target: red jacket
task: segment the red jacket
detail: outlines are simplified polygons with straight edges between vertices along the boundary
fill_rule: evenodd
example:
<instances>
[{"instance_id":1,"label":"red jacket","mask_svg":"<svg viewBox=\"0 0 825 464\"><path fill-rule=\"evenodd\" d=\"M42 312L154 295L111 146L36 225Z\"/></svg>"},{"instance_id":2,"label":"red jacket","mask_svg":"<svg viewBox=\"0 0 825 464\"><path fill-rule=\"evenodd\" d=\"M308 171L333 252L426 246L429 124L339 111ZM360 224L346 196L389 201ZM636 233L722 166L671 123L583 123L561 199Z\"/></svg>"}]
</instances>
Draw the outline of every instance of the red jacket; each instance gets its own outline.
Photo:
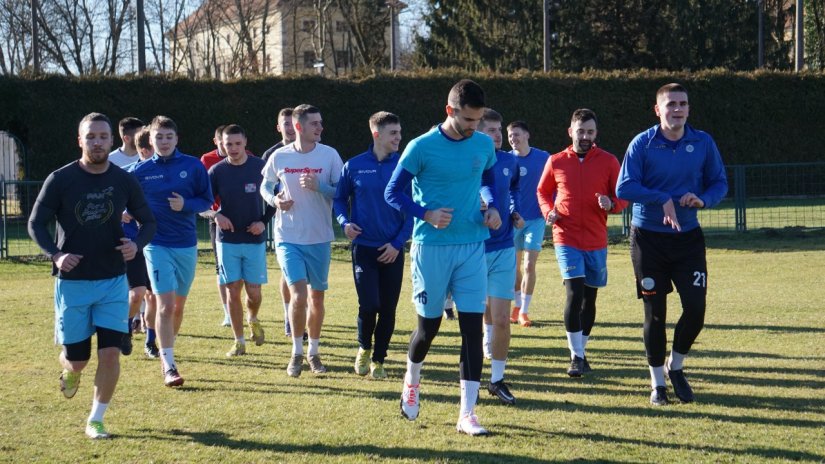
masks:
<instances>
[{"instance_id":1,"label":"red jacket","mask_svg":"<svg viewBox=\"0 0 825 464\"><path fill-rule=\"evenodd\" d=\"M617 213L623 210L629 203L616 197L615 191L620 165L615 156L594 145L587 153L583 161L580 161L572 146L551 156L546 164L537 188L537 194L540 207L545 218L556 208L558 217L553 226L553 239L555 244L570 246L583 251L597 250L607 246L607 211L600 208L595 194L600 193L609 197L614 204L609 213Z\"/></svg>"},{"instance_id":2,"label":"red jacket","mask_svg":"<svg viewBox=\"0 0 825 464\"><path fill-rule=\"evenodd\" d=\"M200 159L207 171L214 165L226 158L220 155L217 149L216 149L202 155ZM218 210L220 206L220 199L217 197L215 197L215 201L211 209L214 211Z\"/></svg>"}]
</instances>

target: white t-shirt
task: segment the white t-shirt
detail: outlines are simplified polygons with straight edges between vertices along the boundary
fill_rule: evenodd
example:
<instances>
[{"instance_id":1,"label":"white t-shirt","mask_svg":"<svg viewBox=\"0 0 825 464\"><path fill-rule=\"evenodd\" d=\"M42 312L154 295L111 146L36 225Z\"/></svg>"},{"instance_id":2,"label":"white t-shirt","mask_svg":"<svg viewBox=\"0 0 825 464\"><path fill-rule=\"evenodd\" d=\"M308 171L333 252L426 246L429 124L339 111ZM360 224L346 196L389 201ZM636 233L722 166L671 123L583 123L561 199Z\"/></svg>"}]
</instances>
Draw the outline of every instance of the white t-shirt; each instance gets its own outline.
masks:
<instances>
[{"instance_id":1,"label":"white t-shirt","mask_svg":"<svg viewBox=\"0 0 825 464\"><path fill-rule=\"evenodd\" d=\"M288 211L277 210L275 217L275 241L304 245L331 242L334 238L332 226L332 198L313 190L302 188L299 183L302 174L312 172L317 176L321 185L335 186L339 180L343 163L338 153L334 148L318 143L312 151L307 153L300 153L296 151L293 144L289 144L275 151L268 160L262 172L266 183L278 184L286 199L295 201Z\"/></svg>"},{"instance_id":2,"label":"white t-shirt","mask_svg":"<svg viewBox=\"0 0 825 464\"><path fill-rule=\"evenodd\" d=\"M126 154L119 148L109 153L109 161L119 167L123 168L127 166L140 160L139 152L132 156Z\"/></svg>"}]
</instances>

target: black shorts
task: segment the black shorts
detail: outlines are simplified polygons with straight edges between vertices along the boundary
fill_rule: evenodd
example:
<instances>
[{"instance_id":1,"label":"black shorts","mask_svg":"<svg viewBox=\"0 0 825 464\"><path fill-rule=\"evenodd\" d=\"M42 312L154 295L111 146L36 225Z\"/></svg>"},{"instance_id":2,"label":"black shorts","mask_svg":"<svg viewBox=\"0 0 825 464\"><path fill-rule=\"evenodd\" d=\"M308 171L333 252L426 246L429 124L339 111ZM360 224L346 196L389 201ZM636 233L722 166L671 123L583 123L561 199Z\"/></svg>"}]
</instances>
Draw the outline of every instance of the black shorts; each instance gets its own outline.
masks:
<instances>
[{"instance_id":1,"label":"black shorts","mask_svg":"<svg viewBox=\"0 0 825 464\"><path fill-rule=\"evenodd\" d=\"M149 278L145 257L141 249L139 250L133 259L126 262L127 270L126 274L130 290L137 287L145 287L151 291L151 284Z\"/></svg>"},{"instance_id":2,"label":"black shorts","mask_svg":"<svg viewBox=\"0 0 825 464\"><path fill-rule=\"evenodd\" d=\"M701 228L679 233L654 232L632 226L630 236L631 256L636 282L638 298L665 295L673 291L673 286L684 297L694 296L704 298L707 292L707 269L705 240Z\"/></svg>"},{"instance_id":3,"label":"black shorts","mask_svg":"<svg viewBox=\"0 0 825 464\"><path fill-rule=\"evenodd\" d=\"M220 275L220 266L218 262L217 255L216 241L217 237L217 226L214 220L209 220L209 231L211 243L213 254L215 257L215 266L216 274Z\"/></svg>"}]
</instances>

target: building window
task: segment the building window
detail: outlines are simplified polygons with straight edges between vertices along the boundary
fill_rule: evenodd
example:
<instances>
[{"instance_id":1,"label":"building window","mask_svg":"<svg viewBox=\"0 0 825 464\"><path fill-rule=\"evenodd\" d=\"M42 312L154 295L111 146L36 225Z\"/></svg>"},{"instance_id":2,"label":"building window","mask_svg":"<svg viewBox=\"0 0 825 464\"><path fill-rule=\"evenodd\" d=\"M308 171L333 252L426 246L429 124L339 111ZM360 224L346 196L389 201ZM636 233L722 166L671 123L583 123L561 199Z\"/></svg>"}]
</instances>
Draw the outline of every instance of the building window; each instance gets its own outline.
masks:
<instances>
[{"instance_id":1,"label":"building window","mask_svg":"<svg viewBox=\"0 0 825 464\"><path fill-rule=\"evenodd\" d=\"M348 32L348 28L346 23L343 21L336 21L336 32L341 33Z\"/></svg>"},{"instance_id":2,"label":"building window","mask_svg":"<svg viewBox=\"0 0 825 464\"><path fill-rule=\"evenodd\" d=\"M336 51L336 63L337 67L341 68L345 68L349 67L349 55L348 51Z\"/></svg>"},{"instance_id":3,"label":"building window","mask_svg":"<svg viewBox=\"0 0 825 464\"><path fill-rule=\"evenodd\" d=\"M305 51L303 57L304 55L304 67L308 69L312 69L315 62L315 53L312 51Z\"/></svg>"},{"instance_id":4,"label":"building window","mask_svg":"<svg viewBox=\"0 0 825 464\"><path fill-rule=\"evenodd\" d=\"M302 29L304 32L313 33L316 27L316 22L313 20L304 20L302 24Z\"/></svg>"}]
</instances>

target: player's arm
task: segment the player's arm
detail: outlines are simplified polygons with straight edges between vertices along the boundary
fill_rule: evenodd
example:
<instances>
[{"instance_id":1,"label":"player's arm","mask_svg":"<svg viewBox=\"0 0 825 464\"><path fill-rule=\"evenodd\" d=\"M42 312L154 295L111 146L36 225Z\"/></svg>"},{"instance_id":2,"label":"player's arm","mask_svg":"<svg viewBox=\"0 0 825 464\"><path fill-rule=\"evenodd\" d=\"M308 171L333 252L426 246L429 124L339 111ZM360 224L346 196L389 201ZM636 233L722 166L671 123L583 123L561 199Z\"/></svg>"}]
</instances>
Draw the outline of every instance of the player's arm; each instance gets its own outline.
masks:
<instances>
[{"instance_id":1,"label":"player's arm","mask_svg":"<svg viewBox=\"0 0 825 464\"><path fill-rule=\"evenodd\" d=\"M414 202L408 192L414 175L399 164L394 170L390 180L385 189L384 194L385 201L394 208L408 215L424 220L428 210L422 206Z\"/></svg>"},{"instance_id":2,"label":"player's arm","mask_svg":"<svg viewBox=\"0 0 825 464\"><path fill-rule=\"evenodd\" d=\"M496 204L496 200L492 193L495 192L495 183L496 185L495 175L491 164L491 166L482 172L482 183L481 190L482 198L485 198L485 202L488 208L484 211L484 224L491 229L498 229L501 225L502 222Z\"/></svg>"},{"instance_id":3,"label":"player's arm","mask_svg":"<svg viewBox=\"0 0 825 464\"><path fill-rule=\"evenodd\" d=\"M52 172L46 180L38 195L29 218L27 227L29 235L34 242L40 247L43 252L50 260L54 260L54 255L61 253L49 231L48 226L51 220L55 217L59 203L59 195L54 175Z\"/></svg>"},{"instance_id":4,"label":"player's arm","mask_svg":"<svg viewBox=\"0 0 825 464\"><path fill-rule=\"evenodd\" d=\"M727 193L728 189L728 184L724 165L722 161L721 155L714 141L710 138L707 157L704 165L703 174L704 192L698 196L704 203L703 207L708 208L718 205Z\"/></svg>"},{"instance_id":5,"label":"player's arm","mask_svg":"<svg viewBox=\"0 0 825 464\"><path fill-rule=\"evenodd\" d=\"M546 164L544 168L537 187L537 199L543 216L546 221L555 210L555 198L557 191L558 185L555 178L554 172L553 159L551 158Z\"/></svg>"},{"instance_id":6,"label":"player's arm","mask_svg":"<svg viewBox=\"0 0 825 464\"><path fill-rule=\"evenodd\" d=\"M333 209L336 220L344 230L349 221L349 216L350 196L352 191L349 179L349 165L345 164L341 171L340 178L337 185L336 192L333 198Z\"/></svg>"},{"instance_id":7,"label":"player's arm","mask_svg":"<svg viewBox=\"0 0 825 464\"><path fill-rule=\"evenodd\" d=\"M130 197L127 202L127 207L134 219L138 220L139 228L138 233L134 241L137 249L141 249L153 239L157 228L157 223L140 186L137 181L131 178Z\"/></svg>"},{"instance_id":8,"label":"player's arm","mask_svg":"<svg viewBox=\"0 0 825 464\"><path fill-rule=\"evenodd\" d=\"M208 175L203 165L199 165L195 170L196 173L194 181L194 196L191 198L184 198L183 211L195 213L199 213L210 209L214 203L214 198Z\"/></svg>"},{"instance_id":9,"label":"player's arm","mask_svg":"<svg viewBox=\"0 0 825 464\"><path fill-rule=\"evenodd\" d=\"M612 213L618 213L625 209L628 206L629 202L615 195L620 167L618 161L611 155L611 157L608 170L609 171L608 178L608 195L612 203L612 208L607 212Z\"/></svg>"},{"instance_id":10,"label":"player's arm","mask_svg":"<svg viewBox=\"0 0 825 464\"><path fill-rule=\"evenodd\" d=\"M622 163L617 182L615 192L617 197L628 201L645 204L654 204L663 205L672 199L669 193L647 188L642 182L643 176L643 165L646 152L646 140L637 138L629 146Z\"/></svg>"}]
</instances>

